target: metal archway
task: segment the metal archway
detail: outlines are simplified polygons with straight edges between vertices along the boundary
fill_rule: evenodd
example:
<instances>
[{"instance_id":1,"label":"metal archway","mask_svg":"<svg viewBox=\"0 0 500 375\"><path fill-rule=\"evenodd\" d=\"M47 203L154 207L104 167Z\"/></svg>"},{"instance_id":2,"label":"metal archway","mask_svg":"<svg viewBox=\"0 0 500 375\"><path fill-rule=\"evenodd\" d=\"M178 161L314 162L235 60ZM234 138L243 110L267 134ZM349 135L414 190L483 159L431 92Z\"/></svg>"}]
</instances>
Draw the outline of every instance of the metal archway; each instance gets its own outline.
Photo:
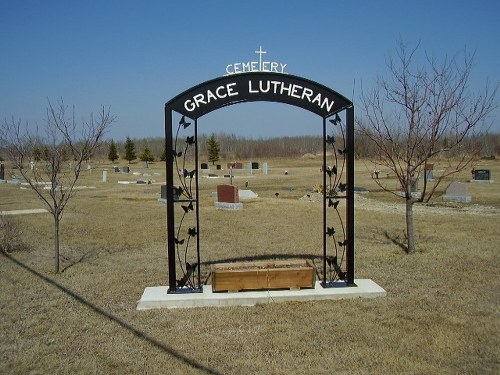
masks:
<instances>
[{"instance_id":1,"label":"metal archway","mask_svg":"<svg viewBox=\"0 0 500 375\"><path fill-rule=\"evenodd\" d=\"M344 280L346 286L354 286L354 108L353 103L333 90L310 80L288 74L253 72L227 76L208 81L189 89L175 97L165 104L165 131L167 210L167 233L169 293L197 292L202 290L200 267L200 242L198 159L198 119L207 114L222 107L245 102L267 101L284 103L305 109L316 114L322 118L323 132L323 157L322 166L323 188L323 274L322 287L332 287L335 281ZM192 125L194 129L192 135L186 137L183 144L179 141L179 131L187 129ZM186 169L186 156L188 152L194 152L195 169ZM338 218L340 229L328 225L329 215ZM173 111L182 116L174 132ZM327 152L332 151L334 165L327 166ZM341 135L328 135L328 126L332 126L338 130L335 134ZM177 281L176 266L178 262L183 276ZM187 229L183 225L193 212L194 217ZM176 172L180 184L176 187L173 180ZM193 253L195 261L188 262L188 253ZM176 225L176 203L180 217ZM345 111L344 122L340 115Z\"/></svg>"}]
</instances>

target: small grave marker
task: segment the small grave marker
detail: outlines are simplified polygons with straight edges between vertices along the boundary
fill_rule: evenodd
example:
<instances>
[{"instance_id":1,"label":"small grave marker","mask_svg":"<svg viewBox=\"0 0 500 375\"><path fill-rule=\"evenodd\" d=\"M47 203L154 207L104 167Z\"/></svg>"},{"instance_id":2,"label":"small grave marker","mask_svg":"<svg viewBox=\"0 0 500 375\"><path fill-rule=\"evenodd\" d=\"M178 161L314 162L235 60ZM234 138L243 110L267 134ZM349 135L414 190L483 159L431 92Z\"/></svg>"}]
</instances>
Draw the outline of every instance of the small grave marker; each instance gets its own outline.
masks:
<instances>
[{"instance_id":1,"label":"small grave marker","mask_svg":"<svg viewBox=\"0 0 500 375\"><path fill-rule=\"evenodd\" d=\"M480 169L476 170L473 170L473 180L470 182L481 182L490 183L494 182L491 178L491 171L488 169Z\"/></svg>"},{"instance_id":2,"label":"small grave marker","mask_svg":"<svg viewBox=\"0 0 500 375\"><path fill-rule=\"evenodd\" d=\"M130 170L129 166L125 166L122 168L122 172L125 173L129 173L130 171Z\"/></svg>"},{"instance_id":3,"label":"small grave marker","mask_svg":"<svg viewBox=\"0 0 500 375\"><path fill-rule=\"evenodd\" d=\"M428 181L434 180L433 173L434 164L428 163L426 165L425 163L424 174L425 172L424 178Z\"/></svg>"},{"instance_id":4,"label":"small grave marker","mask_svg":"<svg viewBox=\"0 0 500 375\"><path fill-rule=\"evenodd\" d=\"M0 180L4 180L5 178L4 179L5 175L5 169L4 164L0 164Z\"/></svg>"},{"instance_id":5,"label":"small grave marker","mask_svg":"<svg viewBox=\"0 0 500 375\"><path fill-rule=\"evenodd\" d=\"M265 162L263 164L263 173L264 175L268 175L268 164L269 163Z\"/></svg>"}]
</instances>

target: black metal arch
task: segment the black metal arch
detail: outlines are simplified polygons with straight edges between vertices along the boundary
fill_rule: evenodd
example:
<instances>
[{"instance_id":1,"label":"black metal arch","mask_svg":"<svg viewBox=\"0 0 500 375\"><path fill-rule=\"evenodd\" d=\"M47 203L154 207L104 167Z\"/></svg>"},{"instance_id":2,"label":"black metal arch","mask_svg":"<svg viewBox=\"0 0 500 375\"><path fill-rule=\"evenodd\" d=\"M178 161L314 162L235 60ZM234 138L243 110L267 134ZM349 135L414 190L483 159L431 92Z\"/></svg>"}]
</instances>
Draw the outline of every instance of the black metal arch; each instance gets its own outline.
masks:
<instances>
[{"instance_id":1,"label":"black metal arch","mask_svg":"<svg viewBox=\"0 0 500 375\"><path fill-rule=\"evenodd\" d=\"M323 122L323 248L323 276L322 285L326 287L333 286L335 280L344 280L347 286L355 285L354 278L354 112L353 103L341 95L325 86L303 78L286 74L257 72L231 75L211 80L196 86L178 95L165 104L165 125L167 212L167 242L168 252L169 294L188 291L201 291L200 264L198 171L197 122L200 117L220 108L238 103L259 101L278 102L294 105L319 115ZM186 255L181 266L183 275L179 281L176 277L176 259L182 262L178 247L185 246L185 255L193 241L196 245L196 263L188 263ZM185 167L186 153L190 147L194 147L195 167L192 171ZM329 209L340 219L340 231L328 226L327 219ZM194 135L186 137L184 144L179 148L179 131L187 128L193 123ZM186 232L181 232L180 227L189 212L195 212L195 220ZM328 125L340 128L340 141L333 135L328 134ZM175 220L175 203L180 203L182 216L177 227ZM174 137L173 120L173 111L182 115ZM335 162L333 166L327 166L327 150L331 150ZM181 185L174 187L174 171L178 176ZM345 210L343 214L339 209L340 201L345 201ZM328 255L328 240L332 243L331 247L335 255ZM338 115L345 110L345 121ZM339 248L343 249L339 260ZM195 185L194 192L192 184L194 179Z\"/></svg>"}]
</instances>

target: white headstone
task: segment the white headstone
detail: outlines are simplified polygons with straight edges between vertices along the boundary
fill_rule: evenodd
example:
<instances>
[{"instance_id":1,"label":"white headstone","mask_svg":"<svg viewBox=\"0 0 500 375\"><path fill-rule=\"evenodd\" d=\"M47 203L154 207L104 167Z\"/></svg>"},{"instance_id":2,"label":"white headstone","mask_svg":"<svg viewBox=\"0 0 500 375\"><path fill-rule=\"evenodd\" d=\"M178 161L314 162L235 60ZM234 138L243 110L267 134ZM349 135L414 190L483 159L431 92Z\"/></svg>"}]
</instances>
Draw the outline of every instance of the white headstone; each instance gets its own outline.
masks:
<instances>
[{"instance_id":1,"label":"white headstone","mask_svg":"<svg viewBox=\"0 0 500 375\"><path fill-rule=\"evenodd\" d=\"M263 173L264 175L268 175L268 164L269 163L265 162L263 164Z\"/></svg>"},{"instance_id":2,"label":"white headstone","mask_svg":"<svg viewBox=\"0 0 500 375\"><path fill-rule=\"evenodd\" d=\"M107 182L107 170L103 170L102 177L102 182Z\"/></svg>"}]
</instances>

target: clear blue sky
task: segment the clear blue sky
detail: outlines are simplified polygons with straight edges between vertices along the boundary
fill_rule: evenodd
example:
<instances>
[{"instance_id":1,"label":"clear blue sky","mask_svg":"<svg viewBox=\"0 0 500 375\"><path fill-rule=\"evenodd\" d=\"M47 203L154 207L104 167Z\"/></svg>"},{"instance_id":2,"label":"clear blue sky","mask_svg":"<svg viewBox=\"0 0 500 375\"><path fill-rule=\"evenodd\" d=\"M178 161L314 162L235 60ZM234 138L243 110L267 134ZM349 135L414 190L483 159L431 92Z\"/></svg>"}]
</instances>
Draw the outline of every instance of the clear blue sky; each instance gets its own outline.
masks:
<instances>
[{"instance_id":1,"label":"clear blue sky","mask_svg":"<svg viewBox=\"0 0 500 375\"><path fill-rule=\"evenodd\" d=\"M472 88L482 87L488 78L494 84L500 82L500 0L346 1L335 0L315 1L280 0L224 1L194 0L188 1L0 0L0 121L14 117L33 124L43 124L48 97L53 103L63 96L66 103L76 106L77 117L85 117L103 105L109 105L118 118L107 136L122 141L127 135L134 138L164 136L163 117L164 103L181 92L197 84L224 75L226 64L257 60L255 52L261 46L267 51L266 59L287 63L287 72L321 83L354 100L356 104L362 81L365 90L374 84L377 76L385 73L385 59L393 52L399 37L410 44L421 43L421 49L437 56L452 55L464 49L476 52ZM312 134L320 133L321 122L312 114L284 104L246 103L219 110L199 119L200 132L219 131L253 137ZM496 110L493 130L500 134L500 111Z\"/></svg>"}]
</instances>

